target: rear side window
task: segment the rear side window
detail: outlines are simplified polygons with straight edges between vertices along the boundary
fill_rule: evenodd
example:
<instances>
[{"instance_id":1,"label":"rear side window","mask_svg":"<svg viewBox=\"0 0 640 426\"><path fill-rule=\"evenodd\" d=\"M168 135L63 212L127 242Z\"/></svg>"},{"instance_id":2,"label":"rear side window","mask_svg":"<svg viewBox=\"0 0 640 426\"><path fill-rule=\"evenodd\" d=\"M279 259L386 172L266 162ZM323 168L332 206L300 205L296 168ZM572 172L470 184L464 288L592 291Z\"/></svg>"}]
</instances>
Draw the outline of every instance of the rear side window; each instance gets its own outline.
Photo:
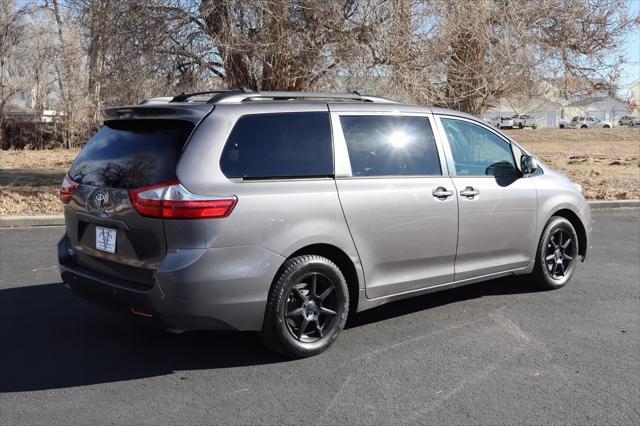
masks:
<instances>
[{"instance_id":1,"label":"rear side window","mask_svg":"<svg viewBox=\"0 0 640 426\"><path fill-rule=\"evenodd\" d=\"M194 127L192 123L178 120L132 120L130 121L115 121L107 122L83 149L73 163L69 174L74 181L83 184L104 187L129 189L142 187L176 179L176 165L185 143Z\"/></svg>"},{"instance_id":2,"label":"rear side window","mask_svg":"<svg viewBox=\"0 0 640 426\"><path fill-rule=\"evenodd\" d=\"M414 176L426 176L441 175L440 163L433 133L429 121L426 117L402 116L341 116L340 119L349 154L353 176L395 176L399 175Z\"/></svg>"},{"instance_id":3,"label":"rear side window","mask_svg":"<svg viewBox=\"0 0 640 426\"><path fill-rule=\"evenodd\" d=\"M258 179L272 178L325 177L333 175L333 156L329 114L324 112L307 112L303 113L283 113L248 115L241 117L235 125L224 148L220 164L222 172L229 178Z\"/></svg>"}]
</instances>

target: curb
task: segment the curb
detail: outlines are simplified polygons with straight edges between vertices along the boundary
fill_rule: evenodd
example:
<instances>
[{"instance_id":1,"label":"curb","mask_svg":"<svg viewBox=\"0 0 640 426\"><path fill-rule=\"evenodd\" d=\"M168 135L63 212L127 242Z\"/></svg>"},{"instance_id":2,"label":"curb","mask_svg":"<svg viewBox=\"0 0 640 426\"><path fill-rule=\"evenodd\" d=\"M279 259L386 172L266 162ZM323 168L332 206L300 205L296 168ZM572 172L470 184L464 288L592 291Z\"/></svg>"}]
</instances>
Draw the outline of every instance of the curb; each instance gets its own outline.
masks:
<instances>
[{"instance_id":1,"label":"curb","mask_svg":"<svg viewBox=\"0 0 640 426\"><path fill-rule=\"evenodd\" d=\"M64 215L49 216L51 215L41 216L16 216L0 217L0 228L26 227L45 226L60 226L65 224Z\"/></svg>"},{"instance_id":2,"label":"curb","mask_svg":"<svg viewBox=\"0 0 640 426\"><path fill-rule=\"evenodd\" d=\"M0 217L0 228L28 227L45 226L61 226L65 224L64 217L63 215L51 216L16 216ZM623 208L640 208L640 200L618 200L614 201L589 201L589 205L592 210L597 210Z\"/></svg>"},{"instance_id":3,"label":"curb","mask_svg":"<svg viewBox=\"0 0 640 426\"><path fill-rule=\"evenodd\" d=\"M606 209L625 208L636 208L640 207L640 200L614 200L610 201L606 200L607 201L589 201L588 204L592 210Z\"/></svg>"}]
</instances>

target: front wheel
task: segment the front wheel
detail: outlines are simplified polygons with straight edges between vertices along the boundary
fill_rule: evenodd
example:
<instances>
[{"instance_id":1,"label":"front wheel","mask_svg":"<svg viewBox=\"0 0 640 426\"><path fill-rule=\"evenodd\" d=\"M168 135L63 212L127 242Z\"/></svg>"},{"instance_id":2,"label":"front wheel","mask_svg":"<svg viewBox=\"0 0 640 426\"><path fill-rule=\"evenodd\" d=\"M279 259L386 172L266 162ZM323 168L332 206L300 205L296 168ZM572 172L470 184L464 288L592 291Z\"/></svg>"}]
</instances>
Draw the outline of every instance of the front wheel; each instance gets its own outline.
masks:
<instances>
[{"instance_id":1,"label":"front wheel","mask_svg":"<svg viewBox=\"0 0 640 426\"><path fill-rule=\"evenodd\" d=\"M607 128L607 129L611 127L612 126L606 125L604 125L603 128Z\"/></svg>"},{"instance_id":2,"label":"front wheel","mask_svg":"<svg viewBox=\"0 0 640 426\"><path fill-rule=\"evenodd\" d=\"M587 129L589 127L586 125L581 125L582 130L583 129Z\"/></svg>"},{"instance_id":3,"label":"front wheel","mask_svg":"<svg viewBox=\"0 0 640 426\"><path fill-rule=\"evenodd\" d=\"M349 308L349 295L346 281L340 269L330 260L318 255L304 255L286 260L269 293L261 336L262 340L268 347L289 357L296 358L308 357L323 352L333 343L344 327L346 322Z\"/></svg>"},{"instance_id":4,"label":"front wheel","mask_svg":"<svg viewBox=\"0 0 640 426\"><path fill-rule=\"evenodd\" d=\"M537 125L532 125L532 129L536 129L537 127Z\"/></svg>"},{"instance_id":5,"label":"front wheel","mask_svg":"<svg viewBox=\"0 0 640 426\"><path fill-rule=\"evenodd\" d=\"M554 216L548 222L542 234L538 247L536 257L536 261L532 275L533 280L536 285L543 289L557 289L562 287L570 280L574 273L579 253L578 239L576 231L570 221L562 217Z\"/></svg>"}]
</instances>

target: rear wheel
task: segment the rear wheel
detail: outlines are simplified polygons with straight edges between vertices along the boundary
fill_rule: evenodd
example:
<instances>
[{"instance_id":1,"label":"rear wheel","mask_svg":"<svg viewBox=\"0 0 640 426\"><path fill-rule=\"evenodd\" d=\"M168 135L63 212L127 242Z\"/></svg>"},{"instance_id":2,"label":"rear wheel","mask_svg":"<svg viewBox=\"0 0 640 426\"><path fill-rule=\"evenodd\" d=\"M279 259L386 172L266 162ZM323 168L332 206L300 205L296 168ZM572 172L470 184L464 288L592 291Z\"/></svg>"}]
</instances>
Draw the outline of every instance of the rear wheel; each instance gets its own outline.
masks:
<instances>
[{"instance_id":1,"label":"rear wheel","mask_svg":"<svg viewBox=\"0 0 640 426\"><path fill-rule=\"evenodd\" d=\"M261 336L264 343L270 348L287 356L297 358L315 355L324 351L333 343L344 327L349 309L349 298L346 280L338 267L328 259L317 255L302 255L286 261L269 293Z\"/></svg>"},{"instance_id":2,"label":"rear wheel","mask_svg":"<svg viewBox=\"0 0 640 426\"><path fill-rule=\"evenodd\" d=\"M547 224L542 234L538 247L536 257L536 262L532 276L534 283L541 288L546 289L555 289L563 287L571 278L574 272L579 254L578 237L573 225L566 219L562 217L553 216Z\"/></svg>"},{"instance_id":3,"label":"rear wheel","mask_svg":"<svg viewBox=\"0 0 640 426\"><path fill-rule=\"evenodd\" d=\"M584 124L582 125L581 126L582 129L586 129L589 127L585 124Z\"/></svg>"},{"instance_id":4,"label":"rear wheel","mask_svg":"<svg viewBox=\"0 0 640 426\"><path fill-rule=\"evenodd\" d=\"M519 123L518 126L519 129L523 129L523 127L524 127L522 123Z\"/></svg>"},{"instance_id":5,"label":"rear wheel","mask_svg":"<svg viewBox=\"0 0 640 426\"><path fill-rule=\"evenodd\" d=\"M537 125L532 125L532 129L536 129L537 127ZM562 126L561 128L563 128Z\"/></svg>"},{"instance_id":6,"label":"rear wheel","mask_svg":"<svg viewBox=\"0 0 640 426\"><path fill-rule=\"evenodd\" d=\"M612 126L606 125L604 125L603 128L609 128Z\"/></svg>"}]
</instances>

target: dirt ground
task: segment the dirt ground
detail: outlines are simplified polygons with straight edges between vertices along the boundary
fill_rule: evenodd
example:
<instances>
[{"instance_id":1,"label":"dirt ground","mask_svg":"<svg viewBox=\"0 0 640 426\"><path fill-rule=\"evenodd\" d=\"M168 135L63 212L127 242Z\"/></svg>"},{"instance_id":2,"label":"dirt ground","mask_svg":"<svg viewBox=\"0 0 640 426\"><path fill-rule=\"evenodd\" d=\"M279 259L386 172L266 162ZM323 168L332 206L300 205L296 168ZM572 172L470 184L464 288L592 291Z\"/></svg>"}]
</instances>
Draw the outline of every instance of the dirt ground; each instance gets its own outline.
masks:
<instances>
[{"instance_id":1,"label":"dirt ground","mask_svg":"<svg viewBox=\"0 0 640 426\"><path fill-rule=\"evenodd\" d=\"M507 131L510 136L532 152L547 165L564 173L583 186L587 198L607 200L620 199L640 199L640 127L617 127L612 129L527 129Z\"/></svg>"},{"instance_id":2,"label":"dirt ground","mask_svg":"<svg viewBox=\"0 0 640 426\"><path fill-rule=\"evenodd\" d=\"M546 164L567 174L575 181L583 185L587 199L640 199L640 128L619 127L611 129L528 129L507 131L509 135L522 144ZM48 215L61 214L62 210L57 194L60 183L73 158L77 155L77 150L58 149L42 151L0 151L0 216L23 215Z\"/></svg>"}]
</instances>

